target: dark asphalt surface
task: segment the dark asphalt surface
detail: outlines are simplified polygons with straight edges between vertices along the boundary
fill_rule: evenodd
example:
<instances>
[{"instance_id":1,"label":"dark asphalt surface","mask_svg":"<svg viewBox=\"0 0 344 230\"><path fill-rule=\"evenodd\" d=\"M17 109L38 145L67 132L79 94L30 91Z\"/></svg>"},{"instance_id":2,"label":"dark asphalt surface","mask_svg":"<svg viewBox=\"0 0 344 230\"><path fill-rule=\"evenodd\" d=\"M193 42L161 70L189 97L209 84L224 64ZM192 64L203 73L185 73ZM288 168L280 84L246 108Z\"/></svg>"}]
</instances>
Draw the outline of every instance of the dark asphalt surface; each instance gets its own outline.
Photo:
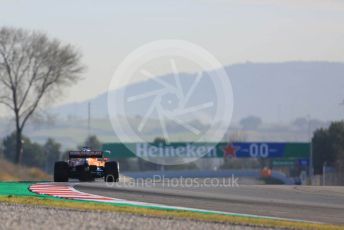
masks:
<instances>
[{"instance_id":1,"label":"dark asphalt surface","mask_svg":"<svg viewBox=\"0 0 344 230\"><path fill-rule=\"evenodd\" d=\"M95 182L93 183L79 183L75 188L84 192L116 198L129 200L177 206L231 212L288 218L328 223L340 224L344 224L344 187L318 187L296 186L243 185L238 187L210 186L178 186L165 183L151 183L144 186L131 183L125 183L121 182L109 187L103 182Z\"/></svg>"}]
</instances>

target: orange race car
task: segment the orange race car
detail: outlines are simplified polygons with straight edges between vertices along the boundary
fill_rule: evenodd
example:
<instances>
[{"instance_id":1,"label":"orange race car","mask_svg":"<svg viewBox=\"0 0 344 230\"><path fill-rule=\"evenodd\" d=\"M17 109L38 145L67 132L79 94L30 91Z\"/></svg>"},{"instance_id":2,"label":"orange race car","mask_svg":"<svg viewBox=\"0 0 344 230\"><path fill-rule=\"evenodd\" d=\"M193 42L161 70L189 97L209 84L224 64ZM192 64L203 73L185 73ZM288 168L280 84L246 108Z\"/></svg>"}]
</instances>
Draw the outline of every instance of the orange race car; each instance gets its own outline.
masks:
<instances>
[{"instance_id":1,"label":"orange race car","mask_svg":"<svg viewBox=\"0 0 344 230\"><path fill-rule=\"evenodd\" d=\"M81 181L92 181L96 178L100 178L104 177L104 180L108 182L117 182L119 179L119 166L118 162L114 161L109 161L109 159L103 157L103 151L93 151L87 147L83 147L81 151L69 151L69 158L67 162L63 161L55 162L54 171L54 182L68 182L69 178L78 179Z\"/></svg>"}]
</instances>

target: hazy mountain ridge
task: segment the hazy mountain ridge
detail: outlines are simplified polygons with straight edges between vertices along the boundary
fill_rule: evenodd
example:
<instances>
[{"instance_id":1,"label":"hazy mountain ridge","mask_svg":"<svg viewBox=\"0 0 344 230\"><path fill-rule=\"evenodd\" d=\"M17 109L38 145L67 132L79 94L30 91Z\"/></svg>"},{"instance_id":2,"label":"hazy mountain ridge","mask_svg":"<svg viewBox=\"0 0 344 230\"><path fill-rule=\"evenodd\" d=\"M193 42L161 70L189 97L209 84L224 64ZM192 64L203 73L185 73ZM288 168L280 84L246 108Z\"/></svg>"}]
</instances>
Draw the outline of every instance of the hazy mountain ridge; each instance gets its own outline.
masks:
<instances>
[{"instance_id":1,"label":"hazy mountain ridge","mask_svg":"<svg viewBox=\"0 0 344 230\"><path fill-rule=\"evenodd\" d=\"M330 120L340 119L344 113L343 108L339 104L344 98L344 63L318 62L298 62L273 63L246 63L227 66L226 70L232 83L234 98L234 120L237 121L249 115L255 115L261 117L263 121L270 122L289 121L299 117L304 117L308 115L325 121ZM97 97L83 102L66 104L54 108L50 111L62 118L73 117L83 119L87 118L87 104L91 101L91 114L93 118L108 118L107 105L107 93L105 92ZM150 89L155 82L149 81L145 81L130 85L125 88L119 89L110 93L117 93L122 90L125 90L131 94L137 94L144 89ZM141 115L146 108L146 104L142 103L141 105L136 106L134 110L128 110L126 115L131 116ZM197 76L194 74L187 74L183 73L181 75L182 83L192 80ZM200 92L207 92L207 84L203 83L198 85ZM203 94L198 94L192 99L195 104L202 99ZM171 81L172 75L166 75L158 77L165 81Z\"/></svg>"}]
</instances>

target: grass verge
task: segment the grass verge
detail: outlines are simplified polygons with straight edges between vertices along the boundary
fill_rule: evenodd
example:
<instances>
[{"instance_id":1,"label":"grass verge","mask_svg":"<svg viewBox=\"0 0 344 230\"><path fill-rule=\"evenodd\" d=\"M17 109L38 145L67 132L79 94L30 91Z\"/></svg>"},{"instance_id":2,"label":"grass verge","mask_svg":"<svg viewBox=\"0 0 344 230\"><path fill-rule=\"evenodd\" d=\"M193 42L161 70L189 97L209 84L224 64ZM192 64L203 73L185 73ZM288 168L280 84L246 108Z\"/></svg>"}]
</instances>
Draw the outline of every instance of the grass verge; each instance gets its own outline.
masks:
<instances>
[{"instance_id":1,"label":"grass verge","mask_svg":"<svg viewBox=\"0 0 344 230\"><path fill-rule=\"evenodd\" d=\"M189 219L201 221L224 223L238 225L252 226L268 228L299 229L311 229L320 230L324 229L335 230L344 229L344 226L325 224L320 224L279 220L275 220L259 218L240 217L240 216L223 215L185 211L160 209L156 208L145 208L123 204L99 203L87 201L67 200L56 198L52 199L48 197L16 196L10 195L5 196L0 194L0 202L15 204L46 206L48 207L72 209L86 211L96 211L117 212L147 216Z\"/></svg>"}]
</instances>

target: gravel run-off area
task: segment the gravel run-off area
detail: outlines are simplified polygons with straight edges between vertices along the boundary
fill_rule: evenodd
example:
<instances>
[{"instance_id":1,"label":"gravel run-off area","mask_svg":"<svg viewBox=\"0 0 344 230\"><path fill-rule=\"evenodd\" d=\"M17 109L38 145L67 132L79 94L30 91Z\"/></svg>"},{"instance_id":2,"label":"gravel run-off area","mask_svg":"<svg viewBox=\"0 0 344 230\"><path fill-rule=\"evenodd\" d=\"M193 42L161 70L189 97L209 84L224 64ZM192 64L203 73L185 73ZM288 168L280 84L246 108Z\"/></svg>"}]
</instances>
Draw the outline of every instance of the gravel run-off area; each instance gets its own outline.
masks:
<instances>
[{"instance_id":1,"label":"gravel run-off area","mask_svg":"<svg viewBox=\"0 0 344 230\"><path fill-rule=\"evenodd\" d=\"M138 229L142 230L149 229L185 229L190 230L195 229L199 230L204 229L217 229L215 230L226 229L239 230L243 229L247 230L256 229L260 229L250 227L208 222L189 220L184 219L166 218L143 216L122 213L89 211L82 211L67 209L62 209L46 207L0 203L0 229L23 229L27 230L48 229L50 230L59 229Z\"/></svg>"}]
</instances>

